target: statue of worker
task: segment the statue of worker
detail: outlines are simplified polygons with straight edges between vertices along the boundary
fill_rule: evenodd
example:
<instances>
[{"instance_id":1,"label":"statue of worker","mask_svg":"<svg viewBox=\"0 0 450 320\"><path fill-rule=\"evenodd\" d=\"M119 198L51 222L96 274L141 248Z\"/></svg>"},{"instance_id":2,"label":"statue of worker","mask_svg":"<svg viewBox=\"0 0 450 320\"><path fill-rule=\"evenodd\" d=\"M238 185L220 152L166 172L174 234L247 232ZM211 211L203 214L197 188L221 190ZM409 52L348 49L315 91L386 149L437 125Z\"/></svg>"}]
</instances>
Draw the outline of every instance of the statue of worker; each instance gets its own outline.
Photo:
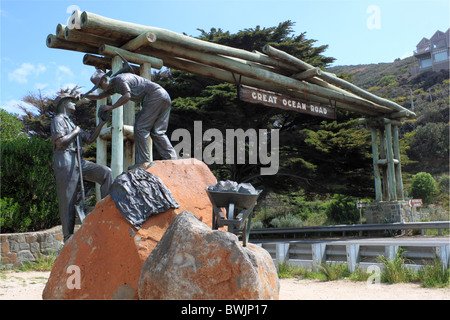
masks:
<instances>
[{"instance_id":1,"label":"statue of worker","mask_svg":"<svg viewBox=\"0 0 450 320\"><path fill-rule=\"evenodd\" d=\"M138 103L142 103L142 109L137 115L134 126L135 156L135 164L127 169L133 169L150 162L150 149L148 141L150 135L156 148L163 160L173 160L177 159L176 153L166 133L168 126L170 113L171 101L169 94L160 85L149 80L131 73L121 73L109 79L102 70L97 69L95 73L92 75L91 80L95 85L100 87L104 91L98 94L89 94L84 97L95 100L97 100L108 97L116 93L123 95L112 105L103 105L101 111L109 111L125 104L130 100Z\"/></svg>"},{"instance_id":2,"label":"statue of worker","mask_svg":"<svg viewBox=\"0 0 450 320\"><path fill-rule=\"evenodd\" d=\"M65 242L73 235L75 223L75 206L77 195L77 188L80 182L79 165L77 155L77 144L75 139L79 139L81 150L81 141L85 141L89 144L95 141L105 123L102 119L92 134L88 134L73 123L70 117L76 107L75 103L76 99L68 94L62 94L55 99L57 114L51 123L51 132L53 144L54 156L53 167L56 179L56 185L59 208L59 212ZM106 166L98 164L85 160L81 160L81 166L83 179L101 184L101 198L106 197L113 182L111 169Z\"/></svg>"}]
</instances>

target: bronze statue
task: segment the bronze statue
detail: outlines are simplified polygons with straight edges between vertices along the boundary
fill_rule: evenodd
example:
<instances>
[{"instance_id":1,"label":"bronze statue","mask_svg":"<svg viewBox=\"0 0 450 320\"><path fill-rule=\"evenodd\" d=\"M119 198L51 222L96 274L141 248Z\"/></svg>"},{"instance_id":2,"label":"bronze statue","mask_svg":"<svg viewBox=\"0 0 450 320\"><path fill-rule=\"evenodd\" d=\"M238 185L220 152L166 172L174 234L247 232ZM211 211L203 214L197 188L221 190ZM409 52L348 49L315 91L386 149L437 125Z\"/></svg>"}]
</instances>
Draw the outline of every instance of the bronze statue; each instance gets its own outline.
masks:
<instances>
[{"instance_id":1,"label":"bronze statue","mask_svg":"<svg viewBox=\"0 0 450 320\"><path fill-rule=\"evenodd\" d=\"M110 168L85 160L81 160L81 164L77 160L77 139L80 146L82 140L89 144L95 141L105 123L102 119L91 135L87 133L74 124L70 118L76 107L75 103L76 99L70 95L62 94L55 99L56 104L57 114L51 124L51 131L53 143L54 157L53 167L55 174L60 216L65 243L71 237L74 231L75 221L75 207L77 192L77 188L80 177L79 167L81 166L83 179L101 184L101 197L103 198L107 196L113 181Z\"/></svg>"},{"instance_id":2,"label":"bronze statue","mask_svg":"<svg viewBox=\"0 0 450 320\"><path fill-rule=\"evenodd\" d=\"M103 105L100 111L110 111L126 103L131 100L137 103L142 103L142 109L137 115L134 126L135 156L135 164L127 169L133 169L141 166L145 163L150 162L150 152L148 140L150 135L156 148L163 160L172 160L177 159L176 153L166 133L168 126L170 113L171 101L169 94L158 84L129 72L121 73L116 73L111 79L101 70L97 69L95 73L91 76L91 81L95 84L94 88L99 87L104 91L98 94L86 94L85 97L89 99L97 100L108 97L116 93L123 95L112 105Z\"/></svg>"}]
</instances>

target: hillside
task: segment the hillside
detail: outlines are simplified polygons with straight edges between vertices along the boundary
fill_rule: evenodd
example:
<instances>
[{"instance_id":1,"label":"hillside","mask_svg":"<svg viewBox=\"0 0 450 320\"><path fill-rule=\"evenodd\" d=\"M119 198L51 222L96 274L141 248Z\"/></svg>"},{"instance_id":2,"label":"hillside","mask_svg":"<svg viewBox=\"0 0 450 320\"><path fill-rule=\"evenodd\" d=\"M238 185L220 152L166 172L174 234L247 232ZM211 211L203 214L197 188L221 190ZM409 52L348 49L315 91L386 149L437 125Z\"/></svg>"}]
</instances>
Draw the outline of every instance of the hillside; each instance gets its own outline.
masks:
<instances>
[{"instance_id":1,"label":"hillside","mask_svg":"<svg viewBox=\"0 0 450 320\"><path fill-rule=\"evenodd\" d=\"M376 64L332 67L327 70L346 79L358 86L367 90L379 96L387 98L401 105L406 108L411 109L411 92L414 111L417 115L416 119L404 123L401 129L401 139L407 158L403 162L405 166L405 172L412 174L422 171L426 171L436 175L448 174L449 164L449 71L427 72L412 77L409 71L414 65L414 58L410 57L402 60L398 59L392 63L380 63Z\"/></svg>"}]
</instances>

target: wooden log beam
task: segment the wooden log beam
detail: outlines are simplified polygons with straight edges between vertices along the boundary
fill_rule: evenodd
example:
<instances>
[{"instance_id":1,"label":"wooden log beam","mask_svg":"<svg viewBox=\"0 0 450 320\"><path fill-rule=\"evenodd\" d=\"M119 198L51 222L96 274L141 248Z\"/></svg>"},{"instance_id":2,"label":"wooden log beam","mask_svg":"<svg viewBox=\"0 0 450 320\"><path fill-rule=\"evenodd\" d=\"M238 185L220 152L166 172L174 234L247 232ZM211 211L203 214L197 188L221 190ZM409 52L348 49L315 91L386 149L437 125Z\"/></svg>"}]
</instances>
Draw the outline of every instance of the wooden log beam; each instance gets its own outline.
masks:
<instances>
[{"instance_id":1,"label":"wooden log beam","mask_svg":"<svg viewBox=\"0 0 450 320\"><path fill-rule=\"evenodd\" d=\"M152 51L152 54L164 60L166 66L174 69L181 70L217 80L234 84L236 83L233 74L224 70L205 65L195 62L179 58L170 57L161 52L156 51ZM279 93L305 100L320 103L326 105L330 105L330 100L315 95L302 92L289 90L284 87L275 85L259 80L243 76L240 79L241 84ZM371 110L364 110L363 112L355 107L355 106L339 102L333 101L333 106L340 109L361 113L367 115L374 116L379 115L379 113Z\"/></svg>"},{"instance_id":2,"label":"wooden log beam","mask_svg":"<svg viewBox=\"0 0 450 320\"><path fill-rule=\"evenodd\" d=\"M386 107L390 108L393 112L398 112L402 111L409 117L413 117L416 115L414 113L391 101L379 97L356 86L344 80L339 78L332 74L327 72L322 72L318 76L329 83L338 86L351 92L367 100ZM263 47L263 52L271 56L275 57L304 70L308 70L314 68L313 66L287 53L277 49L269 45Z\"/></svg>"},{"instance_id":3,"label":"wooden log beam","mask_svg":"<svg viewBox=\"0 0 450 320\"><path fill-rule=\"evenodd\" d=\"M51 34L47 36L46 43L47 47L52 48L68 50L94 54L98 53L98 49L97 47L81 43L72 42L57 38L56 35Z\"/></svg>"},{"instance_id":4,"label":"wooden log beam","mask_svg":"<svg viewBox=\"0 0 450 320\"><path fill-rule=\"evenodd\" d=\"M98 56L90 54L86 54L83 58L83 64L93 66L99 69L106 70L111 70L111 58ZM133 70L135 71L137 75L138 74L140 73L140 66L132 64Z\"/></svg>"},{"instance_id":5,"label":"wooden log beam","mask_svg":"<svg viewBox=\"0 0 450 320\"><path fill-rule=\"evenodd\" d=\"M200 52L180 47L160 41L158 37L158 41L152 42L151 47L164 52L168 55L176 56L198 62L203 64L222 69L241 75L271 83L272 84L282 86L292 90L305 92L314 95L348 104L353 104L363 109L370 109L382 113L392 113L391 109L357 97L348 95L302 81L300 81L272 72L268 70L248 65L227 57Z\"/></svg>"},{"instance_id":6,"label":"wooden log beam","mask_svg":"<svg viewBox=\"0 0 450 320\"><path fill-rule=\"evenodd\" d=\"M87 31L113 37L130 40L148 31L152 32L157 39L177 46L183 48L189 48L203 52L225 55L263 64L298 73L298 69L289 64L260 53L233 48L197 39L183 35L167 30L130 23L104 17L84 11L81 15L81 28ZM311 79L311 82L326 87L333 90L334 88L318 79ZM347 94L341 91L340 91L341 94Z\"/></svg>"},{"instance_id":7,"label":"wooden log beam","mask_svg":"<svg viewBox=\"0 0 450 320\"><path fill-rule=\"evenodd\" d=\"M131 125L123 125L123 134L124 140L128 139L132 141L134 141L134 127ZM112 138L112 128L110 127L106 127L101 130L99 137L100 138L104 140L111 140Z\"/></svg>"},{"instance_id":8,"label":"wooden log beam","mask_svg":"<svg viewBox=\"0 0 450 320\"><path fill-rule=\"evenodd\" d=\"M109 70L111 70L112 58L102 57L90 54L86 54L83 58L83 64L96 67L98 69L100 69L104 71Z\"/></svg>"},{"instance_id":9,"label":"wooden log beam","mask_svg":"<svg viewBox=\"0 0 450 320\"><path fill-rule=\"evenodd\" d=\"M307 80L312 78L316 76L320 76L322 72L319 68L312 68L293 75L291 77L298 80Z\"/></svg>"},{"instance_id":10,"label":"wooden log beam","mask_svg":"<svg viewBox=\"0 0 450 320\"><path fill-rule=\"evenodd\" d=\"M60 24L58 24L56 28L56 37L62 39L64 39L65 35L65 33L66 25Z\"/></svg>"},{"instance_id":11,"label":"wooden log beam","mask_svg":"<svg viewBox=\"0 0 450 320\"><path fill-rule=\"evenodd\" d=\"M84 11L81 15L81 26L82 30L92 33L125 41L129 41L145 32L150 31L161 41L172 43L182 47L209 53L225 55L284 69L296 72L290 65L278 60L259 53L251 52L242 49L234 48L198 39L184 35L168 30L126 22L108 18L92 13Z\"/></svg>"},{"instance_id":12,"label":"wooden log beam","mask_svg":"<svg viewBox=\"0 0 450 320\"><path fill-rule=\"evenodd\" d=\"M122 49L130 51L134 51L143 46L153 42L156 41L156 35L153 33L149 31L143 33L137 37L131 40L125 44L121 46L121 50Z\"/></svg>"},{"instance_id":13,"label":"wooden log beam","mask_svg":"<svg viewBox=\"0 0 450 320\"><path fill-rule=\"evenodd\" d=\"M98 51L99 54L111 57L113 57L117 55L116 51L120 53L128 61L134 63L141 64L150 63L154 69L161 69L163 65L163 61L160 59L128 51L123 49L108 45L102 45Z\"/></svg>"},{"instance_id":14,"label":"wooden log beam","mask_svg":"<svg viewBox=\"0 0 450 320\"><path fill-rule=\"evenodd\" d=\"M120 46L121 42L113 39L91 34L74 29L69 29L67 26L64 33L64 39L68 41L87 44L92 46L99 47L104 44L116 46Z\"/></svg>"}]
</instances>

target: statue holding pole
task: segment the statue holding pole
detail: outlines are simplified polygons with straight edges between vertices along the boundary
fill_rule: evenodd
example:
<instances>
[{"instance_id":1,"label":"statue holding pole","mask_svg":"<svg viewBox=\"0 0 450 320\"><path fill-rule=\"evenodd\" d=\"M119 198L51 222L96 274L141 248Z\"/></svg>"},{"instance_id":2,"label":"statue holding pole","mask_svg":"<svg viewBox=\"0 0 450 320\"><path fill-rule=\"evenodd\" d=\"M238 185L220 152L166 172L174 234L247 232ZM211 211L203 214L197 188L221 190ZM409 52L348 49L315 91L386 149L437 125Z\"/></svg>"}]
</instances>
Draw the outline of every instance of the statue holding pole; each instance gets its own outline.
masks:
<instances>
[{"instance_id":1,"label":"statue holding pole","mask_svg":"<svg viewBox=\"0 0 450 320\"><path fill-rule=\"evenodd\" d=\"M103 198L107 196L113 181L111 173L111 169L105 166L81 159L81 141L85 141L89 144L95 141L99 134L105 122L101 121L92 134L89 134L74 124L70 118L76 107L75 102L77 99L67 94L62 94L55 99L56 104L57 114L51 124L51 132L53 144L54 156L53 167L56 179L56 185L59 208L59 212L65 242L71 237L74 232L76 208L77 188L79 181L82 186L81 176L86 180L101 184L101 197ZM81 220L85 215L83 207L83 203L77 208L82 211L79 213Z\"/></svg>"}]
</instances>

